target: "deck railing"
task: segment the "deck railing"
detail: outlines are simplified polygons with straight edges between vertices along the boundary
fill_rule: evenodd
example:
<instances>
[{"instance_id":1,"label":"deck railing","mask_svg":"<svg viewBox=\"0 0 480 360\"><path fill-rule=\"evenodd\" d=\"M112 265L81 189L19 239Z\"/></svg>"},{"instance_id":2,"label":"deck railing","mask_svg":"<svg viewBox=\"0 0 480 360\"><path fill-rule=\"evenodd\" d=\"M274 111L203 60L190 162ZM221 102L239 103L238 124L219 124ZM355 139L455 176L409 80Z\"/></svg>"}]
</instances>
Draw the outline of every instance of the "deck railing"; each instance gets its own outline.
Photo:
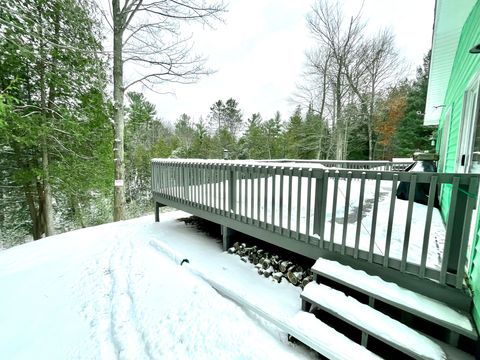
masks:
<instances>
[{"instance_id":1,"label":"deck railing","mask_svg":"<svg viewBox=\"0 0 480 360\"><path fill-rule=\"evenodd\" d=\"M152 189L155 202L202 214L212 214L220 224L235 224L237 230L249 229L250 235L257 229L281 236L282 246L290 249L289 244L306 247L304 254L314 249L377 264L387 268L433 280L441 284L461 288L463 284L472 213L476 202L478 186L478 177L474 175L406 172L325 168L325 162L307 163L204 160L185 160L153 159L152 164ZM448 211L448 217L444 223L434 201L441 186L451 188L451 199ZM428 190L427 204L421 205L414 202L415 193L421 186ZM402 182L407 185L408 200L399 200L396 196L397 187Z\"/></svg>"},{"instance_id":2,"label":"deck railing","mask_svg":"<svg viewBox=\"0 0 480 360\"><path fill-rule=\"evenodd\" d=\"M272 163L286 163L309 164L319 164L325 167L330 168L337 168L355 170L355 169L368 170L399 171L404 170L414 162L412 161L403 161L399 162L387 161L377 161L379 160L372 161L350 160L301 160L281 159L279 160L265 160L265 162Z\"/></svg>"}]
</instances>

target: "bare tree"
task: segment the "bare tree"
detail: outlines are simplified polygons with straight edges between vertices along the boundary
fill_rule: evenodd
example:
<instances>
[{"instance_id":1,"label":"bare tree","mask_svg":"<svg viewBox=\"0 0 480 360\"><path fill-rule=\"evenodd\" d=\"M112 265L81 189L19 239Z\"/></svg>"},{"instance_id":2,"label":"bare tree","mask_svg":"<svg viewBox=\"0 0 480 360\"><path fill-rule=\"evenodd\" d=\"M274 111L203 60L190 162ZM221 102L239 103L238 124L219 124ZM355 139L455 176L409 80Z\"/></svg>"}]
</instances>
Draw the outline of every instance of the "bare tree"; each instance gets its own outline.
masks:
<instances>
[{"instance_id":1,"label":"bare tree","mask_svg":"<svg viewBox=\"0 0 480 360\"><path fill-rule=\"evenodd\" d=\"M113 33L113 93L114 107L113 111L115 136L114 145L115 176L114 201L114 221L125 219L125 192L123 184L125 175L124 154L124 96L126 90L137 84L141 84L145 87L153 90L156 85L168 82L190 83L196 81L198 77L209 72L205 68L205 59L192 53L190 37L181 37L181 23L196 21L210 26L210 21L217 19L225 9L221 1L207 4L202 0L111 0L110 7L110 16L104 11L104 16ZM131 64L132 73L128 83L124 78L124 67L127 63Z\"/></svg>"},{"instance_id":2,"label":"bare tree","mask_svg":"<svg viewBox=\"0 0 480 360\"><path fill-rule=\"evenodd\" d=\"M378 101L381 94L392 82L397 80L402 70L400 60L394 45L394 38L390 30L382 30L374 37L366 37L365 32L366 25L361 19L361 9L351 17L346 17L340 2L329 0L317 0L306 20L310 31L317 43L316 48L307 54L307 66L304 76L304 83L299 89L299 99L314 105L315 110L323 117L327 118L327 122L331 127L334 137L335 159L345 159L348 153L348 141L350 132L362 125L368 134L369 159L373 159L375 144L375 121ZM352 120L360 123L352 124Z\"/></svg>"},{"instance_id":3,"label":"bare tree","mask_svg":"<svg viewBox=\"0 0 480 360\"><path fill-rule=\"evenodd\" d=\"M356 46L363 38L364 24L361 20L360 12L346 20L345 19L341 5L327 0L318 0L313 7L311 13L307 18L308 27L313 36L318 43L318 49L307 57L307 61L311 69L317 73L322 82L320 112L323 117L327 97L331 97L332 103L330 114L330 120L335 136L335 159L345 159L345 141L348 128L345 123L343 112L345 98L350 90L345 73L345 68L356 54Z\"/></svg>"},{"instance_id":4,"label":"bare tree","mask_svg":"<svg viewBox=\"0 0 480 360\"><path fill-rule=\"evenodd\" d=\"M358 47L356 55L351 63L345 67L345 72L351 88L360 103L362 118L366 125L368 134L369 156L369 160L373 160L374 148L374 127L376 107L379 94L394 81L398 80L398 75L402 73L402 68L398 54L394 44L394 37L390 30L381 30L376 37L365 39Z\"/></svg>"}]
</instances>

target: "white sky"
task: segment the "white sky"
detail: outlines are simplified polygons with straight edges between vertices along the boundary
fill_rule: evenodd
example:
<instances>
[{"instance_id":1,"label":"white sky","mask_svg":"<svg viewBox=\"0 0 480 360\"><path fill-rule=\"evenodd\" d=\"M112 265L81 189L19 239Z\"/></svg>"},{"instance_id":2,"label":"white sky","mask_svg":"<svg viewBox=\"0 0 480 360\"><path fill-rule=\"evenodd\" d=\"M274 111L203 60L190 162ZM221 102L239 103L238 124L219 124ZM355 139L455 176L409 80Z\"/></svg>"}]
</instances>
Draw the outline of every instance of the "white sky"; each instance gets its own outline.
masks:
<instances>
[{"instance_id":1,"label":"white sky","mask_svg":"<svg viewBox=\"0 0 480 360\"><path fill-rule=\"evenodd\" d=\"M314 0L230 0L228 11L224 16L225 23L216 23L216 30L198 28L194 34L195 47L196 51L208 57L207 67L217 71L210 76L202 78L198 83L189 85L170 85L157 90L162 91L173 91L175 95L160 95L143 89L149 100L155 104L160 118L172 122L183 113L188 113L196 122L201 115L206 119L211 105L219 99L226 100L231 97L237 100L245 119L255 112L260 112L264 119L271 118L278 109L285 120L291 115L295 106L290 100L299 82L305 59L305 51L312 48L313 43L306 25L306 16ZM363 17L368 22L367 29L373 33L384 27L391 28L396 37L396 43L400 53L411 67L410 77L414 76L415 68L422 64L423 55L430 50L435 0L364 0ZM357 11L361 4L360 0L344 0L344 10L353 12Z\"/></svg>"}]
</instances>

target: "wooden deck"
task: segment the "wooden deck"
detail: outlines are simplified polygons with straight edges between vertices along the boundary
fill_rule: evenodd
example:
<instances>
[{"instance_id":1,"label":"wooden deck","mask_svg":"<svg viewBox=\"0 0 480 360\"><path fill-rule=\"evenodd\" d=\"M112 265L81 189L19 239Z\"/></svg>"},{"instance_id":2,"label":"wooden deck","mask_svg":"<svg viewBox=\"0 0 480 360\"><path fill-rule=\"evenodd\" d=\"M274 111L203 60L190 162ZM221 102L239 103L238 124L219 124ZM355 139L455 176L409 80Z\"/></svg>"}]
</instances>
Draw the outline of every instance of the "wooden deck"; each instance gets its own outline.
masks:
<instances>
[{"instance_id":1,"label":"wooden deck","mask_svg":"<svg viewBox=\"0 0 480 360\"><path fill-rule=\"evenodd\" d=\"M232 229L314 259L321 257L335 260L374 273L382 273L383 277L430 296L441 295L443 301L470 305L458 299L458 294L464 292L464 277L470 227L478 186L478 176L459 174L417 173L395 170L405 168L408 164L381 162L342 162L333 161L297 162L289 160L259 162L255 161L185 160L153 159L152 164L152 191L157 207L167 205L184 210L222 225L225 233ZM436 194L441 187L450 187L452 195L451 207L444 212L449 214L444 225L439 211L434 207ZM416 188L425 187L429 193L427 205L420 205L413 201ZM401 182L409 185L409 201L396 199L396 189ZM356 169L346 169L347 165Z\"/></svg>"}]
</instances>

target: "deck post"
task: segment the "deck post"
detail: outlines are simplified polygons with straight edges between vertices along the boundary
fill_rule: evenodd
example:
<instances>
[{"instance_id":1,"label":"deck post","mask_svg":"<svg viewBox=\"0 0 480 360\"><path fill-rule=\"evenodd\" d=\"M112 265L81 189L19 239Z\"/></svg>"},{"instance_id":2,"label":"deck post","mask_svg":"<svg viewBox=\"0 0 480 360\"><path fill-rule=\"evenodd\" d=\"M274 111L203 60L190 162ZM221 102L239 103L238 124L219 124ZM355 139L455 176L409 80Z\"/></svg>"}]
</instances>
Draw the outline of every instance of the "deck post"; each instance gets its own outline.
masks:
<instances>
[{"instance_id":1,"label":"deck post","mask_svg":"<svg viewBox=\"0 0 480 360\"><path fill-rule=\"evenodd\" d=\"M452 234L450 239L445 239L446 241L450 241L450 250L448 256L447 262L447 266L448 272L457 273L458 266L459 262L460 251L462 243L463 235L463 228L466 215L467 202L468 186L463 185L459 185L459 192L458 190L456 205L454 211L454 220L453 225Z\"/></svg>"},{"instance_id":2,"label":"deck post","mask_svg":"<svg viewBox=\"0 0 480 360\"><path fill-rule=\"evenodd\" d=\"M223 242L223 251L227 251L233 244L232 243L232 238L235 231L233 229L226 227L228 226L221 225L221 231Z\"/></svg>"},{"instance_id":3,"label":"deck post","mask_svg":"<svg viewBox=\"0 0 480 360\"><path fill-rule=\"evenodd\" d=\"M165 205L160 203L156 201L155 202L155 222L159 222L160 220L159 216L160 212L160 208L163 207L167 206Z\"/></svg>"},{"instance_id":4,"label":"deck post","mask_svg":"<svg viewBox=\"0 0 480 360\"><path fill-rule=\"evenodd\" d=\"M230 215L235 217L236 205L236 195L237 181L235 175L235 171L233 167L230 167L230 168L227 174L229 186L228 187L228 196Z\"/></svg>"},{"instance_id":5,"label":"deck post","mask_svg":"<svg viewBox=\"0 0 480 360\"><path fill-rule=\"evenodd\" d=\"M159 222L159 209L160 207L158 202L155 202L155 222Z\"/></svg>"}]
</instances>

